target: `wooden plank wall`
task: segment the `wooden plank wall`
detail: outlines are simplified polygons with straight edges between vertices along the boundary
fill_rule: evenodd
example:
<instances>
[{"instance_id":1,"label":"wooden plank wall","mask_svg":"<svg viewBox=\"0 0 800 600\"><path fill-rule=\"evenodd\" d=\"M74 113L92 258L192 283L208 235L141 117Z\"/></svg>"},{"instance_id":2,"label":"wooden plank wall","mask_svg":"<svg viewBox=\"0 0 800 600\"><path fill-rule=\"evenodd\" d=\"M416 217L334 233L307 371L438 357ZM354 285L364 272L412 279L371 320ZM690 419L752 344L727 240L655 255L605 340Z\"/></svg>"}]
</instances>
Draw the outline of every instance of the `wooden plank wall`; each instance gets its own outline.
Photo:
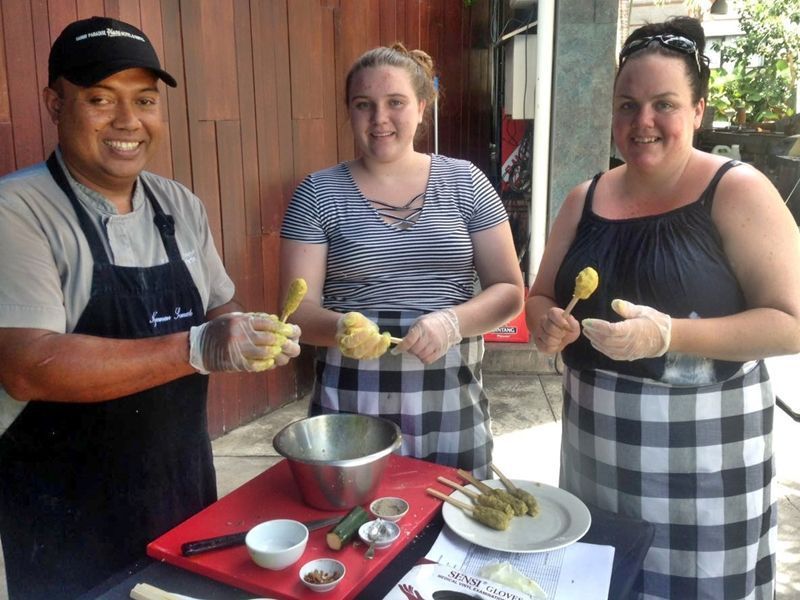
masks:
<instances>
[{"instance_id":1,"label":"wooden plank wall","mask_svg":"<svg viewBox=\"0 0 800 600\"><path fill-rule=\"evenodd\" d=\"M2 0L0 10L0 175L45 159L56 144L56 134L41 104L41 90L47 85L47 58L51 42L71 20L105 14L137 25L150 37L166 69L178 79L178 88L165 88L169 138L148 168L185 184L201 198L207 208L214 238L237 288L237 296L249 310L278 311L278 254L281 217L295 185L309 172L355 156L343 98L343 80L352 61L366 49L399 41L429 51L437 65L445 96L439 112L439 153L470 159L485 170L489 163L490 91L489 0L465 8L462 0ZM310 352L287 368L259 375L213 374L209 406L211 433L215 436L299 397L311 387ZM418 145L423 151L434 151L432 130Z\"/></svg>"}]
</instances>

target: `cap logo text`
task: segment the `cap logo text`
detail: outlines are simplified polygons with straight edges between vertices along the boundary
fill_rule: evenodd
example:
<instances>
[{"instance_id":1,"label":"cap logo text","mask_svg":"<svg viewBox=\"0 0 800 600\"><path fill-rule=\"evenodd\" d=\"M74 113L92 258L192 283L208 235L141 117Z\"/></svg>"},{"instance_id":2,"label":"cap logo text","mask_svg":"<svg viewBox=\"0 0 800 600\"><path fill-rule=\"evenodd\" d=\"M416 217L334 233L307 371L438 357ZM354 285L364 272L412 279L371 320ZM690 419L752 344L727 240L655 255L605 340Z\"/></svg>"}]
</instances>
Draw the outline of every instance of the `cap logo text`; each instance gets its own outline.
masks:
<instances>
[{"instance_id":1,"label":"cap logo text","mask_svg":"<svg viewBox=\"0 0 800 600\"><path fill-rule=\"evenodd\" d=\"M146 40L140 36L129 32L116 29L106 28L106 29L90 32L76 37L74 41L82 41L89 38L102 37L126 37L134 39L138 41L145 42Z\"/></svg>"}]
</instances>

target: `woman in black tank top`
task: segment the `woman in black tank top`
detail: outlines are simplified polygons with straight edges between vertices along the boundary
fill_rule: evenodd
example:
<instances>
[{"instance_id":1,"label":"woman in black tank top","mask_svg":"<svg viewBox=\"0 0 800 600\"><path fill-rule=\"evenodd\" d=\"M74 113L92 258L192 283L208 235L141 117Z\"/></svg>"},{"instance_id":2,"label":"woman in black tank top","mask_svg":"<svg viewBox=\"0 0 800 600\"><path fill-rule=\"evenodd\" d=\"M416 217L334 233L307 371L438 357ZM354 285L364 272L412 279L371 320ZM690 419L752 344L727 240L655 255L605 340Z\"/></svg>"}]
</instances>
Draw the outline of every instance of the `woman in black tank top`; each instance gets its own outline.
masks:
<instances>
[{"instance_id":1,"label":"woman in black tank top","mask_svg":"<svg viewBox=\"0 0 800 600\"><path fill-rule=\"evenodd\" d=\"M774 399L762 358L800 352L800 239L797 226L774 186L754 168L697 150L691 144L704 112L709 72L702 27L696 19L678 18L636 29L624 44L614 88L613 136L625 163L575 187L568 195L553 226L527 304L527 320L539 351L562 354L565 363L561 485L591 504L653 522L657 535L645 562L640 591L645 598L772 598L774 590L776 509L772 494L774 470L771 440ZM565 315L579 271L591 266L600 274L597 290Z\"/></svg>"}]
</instances>

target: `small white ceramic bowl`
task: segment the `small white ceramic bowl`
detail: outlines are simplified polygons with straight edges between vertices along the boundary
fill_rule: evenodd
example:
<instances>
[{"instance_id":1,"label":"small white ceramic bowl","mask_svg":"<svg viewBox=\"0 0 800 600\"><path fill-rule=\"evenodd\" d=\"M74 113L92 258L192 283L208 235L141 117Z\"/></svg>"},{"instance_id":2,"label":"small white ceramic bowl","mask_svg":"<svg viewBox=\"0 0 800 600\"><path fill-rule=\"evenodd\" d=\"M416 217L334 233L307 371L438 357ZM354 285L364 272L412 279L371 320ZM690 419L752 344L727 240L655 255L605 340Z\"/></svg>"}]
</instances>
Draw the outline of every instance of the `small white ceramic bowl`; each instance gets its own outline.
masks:
<instances>
[{"instance_id":1,"label":"small white ceramic bowl","mask_svg":"<svg viewBox=\"0 0 800 600\"><path fill-rule=\"evenodd\" d=\"M383 549L389 546L397 540L400 534L400 527L395 522L389 521L383 521L384 532L380 537L375 540L375 549ZM371 541L368 535L370 530L380 519L376 519L364 523L358 530L359 536L365 544L370 544Z\"/></svg>"},{"instance_id":2,"label":"small white ceramic bowl","mask_svg":"<svg viewBox=\"0 0 800 600\"><path fill-rule=\"evenodd\" d=\"M345 576L346 568L342 562L332 559L322 558L310 561L302 566L299 573L302 583L310 589L316 592L326 592L331 590L337 586ZM307 580L307 576L309 576L316 571L326 577L331 577L336 576L332 580L319 583Z\"/></svg>"},{"instance_id":3,"label":"small white ceramic bowl","mask_svg":"<svg viewBox=\"0 0 800 600\"><path fill-rule=\"evenodd\" d=\"M384 497L374 500L369 506L371 513L376 517L385 521L398 522L402 517L406 515L409 509L409 503L400 497Z\"/></svg>"},{"instance_id":4,"label":"small white ceramic bowl","mask_svg":"<svg viewBox=\"0 0 800 600\"><path fill-rule=\"evenodd\" d=\"M308 542L309 532L305 525L297 521L288 519L277 519L260 523L248 531L244 542L253 561L261 567L273 570L281 570L296 562L302 555Z\"/></svg>"}]
</instances>

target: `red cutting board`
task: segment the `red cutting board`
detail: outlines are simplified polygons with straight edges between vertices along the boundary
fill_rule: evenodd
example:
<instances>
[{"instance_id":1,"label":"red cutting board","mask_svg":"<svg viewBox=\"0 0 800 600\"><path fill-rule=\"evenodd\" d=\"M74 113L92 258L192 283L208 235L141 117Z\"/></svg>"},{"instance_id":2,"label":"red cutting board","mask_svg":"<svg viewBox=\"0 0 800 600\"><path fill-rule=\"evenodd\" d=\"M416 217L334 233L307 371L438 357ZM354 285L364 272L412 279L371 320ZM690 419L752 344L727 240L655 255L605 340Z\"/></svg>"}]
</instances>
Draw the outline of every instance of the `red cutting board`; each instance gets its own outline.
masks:
<instances>
[{"instance_id":1,"label":"red cutting board","mask_svg":"<svg viewBox=\"0 0 800 600\"><path fill-rule=\"evenodd\" d=\"M302 585L299 576L300 567L309 560L324 557L336 558L345 564L346 572L344 579L335 589L325 594L326 600L351 599L360 591L422 530L441 506L441 501L425 493L427 487L443 488L436 481L437 475L458 480L455 469L404 456L391 455L375 497L398 496L409 502L409 512L399 523L401 530L400 538L390 547L376 551L374 560L364 559L365 544L349 545L341 551L330 551L325 542L325 535L330 527L310 532L306 551L296 563L280 571L266 570L252 562L244 545L187 557L181 555L180 547L185 542L244 531L263 521L276 518L289 518L306 521L329 517L337 514L306 506L293 479L287 460L283 460L147 545L147 552L149 556L255 594L282 599L312 598L318 600L321 596Z\"/></svg>"}]
</instances>

